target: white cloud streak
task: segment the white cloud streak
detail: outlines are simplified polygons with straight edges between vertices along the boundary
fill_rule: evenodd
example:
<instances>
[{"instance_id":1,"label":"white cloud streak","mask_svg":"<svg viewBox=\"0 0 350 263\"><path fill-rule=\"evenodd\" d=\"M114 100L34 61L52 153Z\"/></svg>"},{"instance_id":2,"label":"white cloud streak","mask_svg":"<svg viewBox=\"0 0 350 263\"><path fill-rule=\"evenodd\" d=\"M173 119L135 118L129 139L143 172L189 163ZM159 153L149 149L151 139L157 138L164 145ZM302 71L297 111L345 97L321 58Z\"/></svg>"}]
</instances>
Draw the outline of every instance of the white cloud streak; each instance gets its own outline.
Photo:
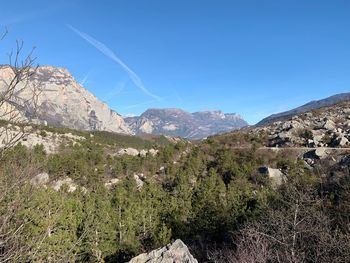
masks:
<instances>
[{"instance_id":1,"label":"white cloud streak","mask_svg":"<svg viewBox=\"0 0 350 263\"><path fill-rule=\"evenodd\" d=\"M93 46L102 53L109 58L121 66L129 76L132 81L135 85L137 87L145 94L150 97L154 98L154 99L159 101L163 99L162 98L150 92L144 85L140 77L121 60L113 51L104 44L91 36L83 32L82 32L70 25L66 26L87 42Z\"/></svg>"}]
</instances>

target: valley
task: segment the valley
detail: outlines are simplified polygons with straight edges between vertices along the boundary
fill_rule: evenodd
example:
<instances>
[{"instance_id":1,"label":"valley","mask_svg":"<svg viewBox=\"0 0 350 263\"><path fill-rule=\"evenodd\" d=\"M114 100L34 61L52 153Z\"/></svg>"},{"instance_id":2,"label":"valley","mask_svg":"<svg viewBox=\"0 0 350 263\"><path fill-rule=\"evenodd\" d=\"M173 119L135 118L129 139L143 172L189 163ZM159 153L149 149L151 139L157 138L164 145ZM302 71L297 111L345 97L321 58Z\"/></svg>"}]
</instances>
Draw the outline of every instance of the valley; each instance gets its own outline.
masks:
<instances>
[{"instance_id":1,"label":"valley","mask_svg":"<svg viewBox=\"0 0 350 263\"><path fill-rule=\"evenodd\" d=\"M350 34L350 1L241 1L157 0L147 1L20 0L1 2L0 15L0 263L313 263L350 263L350 81L349 76Z\"/></svg>"}]
</instances>

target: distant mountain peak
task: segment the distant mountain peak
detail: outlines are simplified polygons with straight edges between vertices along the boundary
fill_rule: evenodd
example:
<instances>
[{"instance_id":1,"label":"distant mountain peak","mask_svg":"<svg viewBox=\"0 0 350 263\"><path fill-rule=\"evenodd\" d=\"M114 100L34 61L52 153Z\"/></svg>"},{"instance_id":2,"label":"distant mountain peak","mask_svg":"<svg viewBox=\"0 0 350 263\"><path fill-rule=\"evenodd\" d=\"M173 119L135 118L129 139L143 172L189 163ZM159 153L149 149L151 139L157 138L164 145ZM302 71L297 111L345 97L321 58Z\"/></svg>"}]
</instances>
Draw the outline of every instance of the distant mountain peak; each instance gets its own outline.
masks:
<instances>
[{"instance_id":1,"label":"distant mountain peak","mask_svg":"<svg viewBox=\"0 0 350 263\"><path fill-rule=\"evenodd\" d=\"M145 111L141 116L129 117L125 118L125 120L129 125L134 133L138 134L149 133L160 135L176 136L191 139L201 139L214 134L231 131L249 125L240 115L235 113L225 114L220 110L210 110L199 112L190 113L178 108L165 108L161 109L157 108L152 108Z\"/></svg>"}]
</instances>

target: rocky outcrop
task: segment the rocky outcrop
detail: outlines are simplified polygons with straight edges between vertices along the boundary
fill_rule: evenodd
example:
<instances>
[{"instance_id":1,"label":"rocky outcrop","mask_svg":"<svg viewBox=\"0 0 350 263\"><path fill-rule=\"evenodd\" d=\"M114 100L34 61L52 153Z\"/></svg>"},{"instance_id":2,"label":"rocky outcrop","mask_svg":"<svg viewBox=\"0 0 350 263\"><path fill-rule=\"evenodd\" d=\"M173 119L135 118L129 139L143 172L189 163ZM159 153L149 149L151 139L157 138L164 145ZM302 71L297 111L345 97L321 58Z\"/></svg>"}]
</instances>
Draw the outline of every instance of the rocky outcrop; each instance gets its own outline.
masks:
<instances>
[{"instance_id":1,"label":"rocky outcrop","mask_svg":"<svg viewBox=\"0 0 350 263\"><path fill-rule=\"evenodd\" d=\"M10 104L18 108L27 119L34 120L38 119L44 124L48 124L54 126L60 126L83 130L100 130L128 134L132 134L132 132L119 114L113 111L104 103L103 103L76 81L70 73L66 69L47 66L42 66L33 74L27 84L28 88L16 93L11 99ZM0 92L4 90L13 78L14 74L11 68L3 65L0 69ZM34 114L33 107L29 105L22 107L33 95L31 91L33 86L41 90L38 97L38 109ZM23 87L24 83L20 83L17 88L19 91Z\"/></svg>"},{"instance_id":2,"label":"rocky outcrop","mask_svg":"<svg viewBox=\"0 0 350 263\"><path fill-rule=\"evenodd\" d=\"M331 106L343 101L347 101L350 100L350 93L341 93L343 94L338 94L324 99L313 101L310 102L297 108L284 112L276 114L274 114L264 119L257 124L258 126L265 125L281 120L284 120L293 116L303 113L318 109L325 107Z\"/></svg>"},{"instance_id":3,"label":"rocky outcrop","mask_svg":"<svg viewBox=\"0 0 350 263\"><path fill-rule=\"evenodd\" d=\"M49 176L49 174L45 172L38 174L30 180L30 183L35 186L42 186L48 184L50 179Z\"/></svg>"},{"instance_id":4,"label":"rocky outcrop","mask_svg":"<svg viewBox=\"0 0 350 263\"><path fill-rule=\"evenodd\" d=\"M128 147L129 148L124 148L119 150L116 154L113 155L118 156L126 155L133 156L140 156L144 157L149 154L149 155L154 156L156 156L158 152L158 150L152 149L147 150L143 149L142 150L138 150L134 148Z\"/></svg>"},{"instance_id":5,"label":"rocky outcrop","mask_svg":"<svg viewBox=\"0 0 350 263\"><path fill-rule=\"evenodd\" d=\"M190 253L186 245L180 240L176 240L175 242L164 247L153 251L149 253L145 253L138 256L132 259L129 263L199 263Z\"/></svg>"},{"instance_id":6,"label":"rocky outcrop","mask_svg":"<svg viewBox=\"0 0 350 263\"><path fill-rule=\"evenodd\" d=\"M139 134L150 134L182 137L188 139L202 139L215 134L226 132L241 128L249 124L239 115L234 113L232 114L225 114L220 111L209 111L190 113L184 111L180 109L149 109L140 116L138 117L128 117L124 119L129 125L134 133Z\"/></svg>"},{"instance_id":7,"label":"rocky outcrop","mask_svg":"<svg viewBox=\"0 0 350 263\"><path fill-rule=\"evenodd\" d=\"M9 144L14 145L21 144L29 148L33 148L37 145L42 145L47 154L54 153L58 150L60 145L64 143L66 144L69 143L75 144L81 141L85 140L85 137L74 135L71 133L55 133L43 130L37 130L31 126L20 126L9 124L0 128L0 148L4 147Z\"/></svg>"},{"instance_id":8,"label":"rocky outcrop","mask_svg":"<svg viewBox=\"0 0 350 263\"><path fill-rule=\"evenodd\" d=\"M350 140L350 101L346 101L335 105L320 109L316 112L313 111L297 115L283 121L277 121L262 127L257 127L250 129L250 134L255 135L264 133L266 136L267 142L266 146L273 147L310 147L314 148L321 147L350 147L349 138Z\"/></svg>"}]
</instances>

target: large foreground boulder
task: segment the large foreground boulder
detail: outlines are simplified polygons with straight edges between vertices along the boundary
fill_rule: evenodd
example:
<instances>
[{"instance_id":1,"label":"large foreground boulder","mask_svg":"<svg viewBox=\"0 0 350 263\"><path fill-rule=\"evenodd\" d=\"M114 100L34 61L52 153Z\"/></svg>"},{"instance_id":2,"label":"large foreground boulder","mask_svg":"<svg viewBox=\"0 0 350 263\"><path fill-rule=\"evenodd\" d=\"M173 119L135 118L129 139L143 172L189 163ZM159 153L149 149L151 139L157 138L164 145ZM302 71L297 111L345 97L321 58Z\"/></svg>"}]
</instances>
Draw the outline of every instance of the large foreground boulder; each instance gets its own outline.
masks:
<instances>
[{"instance_id":1,"label":"large foreground boulder","mask_svg":"<svg viewBox=\"0 0 350 263\"><path fill-rule=\"evenodd\" d=\"M151 253L145 253L138 256L132 259L129 263L185 263L199 263L190 253L186 245L179 239L175 241L175 242L164 247L150 252Z\"/></svg>"}]
</instances>

